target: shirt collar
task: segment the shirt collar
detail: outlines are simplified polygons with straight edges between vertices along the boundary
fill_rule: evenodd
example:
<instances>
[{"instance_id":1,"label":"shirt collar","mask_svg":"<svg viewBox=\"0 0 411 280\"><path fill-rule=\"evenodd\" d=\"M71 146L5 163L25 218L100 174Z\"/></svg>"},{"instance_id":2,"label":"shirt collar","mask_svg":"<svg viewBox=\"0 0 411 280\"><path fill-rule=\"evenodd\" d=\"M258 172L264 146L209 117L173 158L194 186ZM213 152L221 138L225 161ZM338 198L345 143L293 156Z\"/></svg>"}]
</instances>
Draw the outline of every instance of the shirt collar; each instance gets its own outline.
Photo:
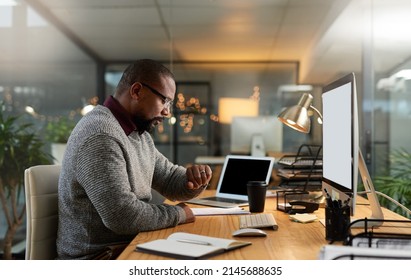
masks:
<instances>
[{"instance_id":1,"label":"shirt collar","mask_svg":"<svg viewBox=\"0 0 411 280\"><path fill-rule=\"evenodd\" d=\"M123 107L113 96L109 96L105 101L103 105L109 109L117 120L127 136L137 129L137 128L133 121L132 120L130 115L125 111Z\"/></svg>"}]
</instances>

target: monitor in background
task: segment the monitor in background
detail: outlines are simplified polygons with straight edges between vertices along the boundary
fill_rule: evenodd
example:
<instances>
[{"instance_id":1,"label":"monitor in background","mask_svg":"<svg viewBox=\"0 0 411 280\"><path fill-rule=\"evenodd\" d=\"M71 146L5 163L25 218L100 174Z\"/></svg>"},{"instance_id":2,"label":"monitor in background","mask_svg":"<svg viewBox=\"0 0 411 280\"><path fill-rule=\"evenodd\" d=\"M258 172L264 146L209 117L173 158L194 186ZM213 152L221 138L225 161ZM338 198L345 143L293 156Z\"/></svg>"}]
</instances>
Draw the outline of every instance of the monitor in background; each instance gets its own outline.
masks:
<instances>
[{"instance_id":1,"label":"monitor in background","mask_svg":"<svg viewBox=\"0 0 411 280\"><path fill-rule=\"evenodd\" d=\"M258 117L234 117L231 126L231 141L230 152L233 154L241 154L255 156L266 156L268 151L277 152L282 151L283 135L283 126L281 122L279 122L275 116L260 116Z\"/></svg>"},{"instance_id":2,"label":"monitor in background","mask_svg":"<svg viewBox=\"0 0 411 280\"><path fill-rule=\"evenodd\" d=\"M355 77L352 73L324 87L322 96L323 108L323 186L334 199L345 201L350 197L351 216L355 214L355 209L358 178L358 172L359 170L365 188L372 212L372 216L367 218L378 219L383 219L383 214L370 177L359 147L359 128L357 97Z\"/></svg>"}]
</instances>

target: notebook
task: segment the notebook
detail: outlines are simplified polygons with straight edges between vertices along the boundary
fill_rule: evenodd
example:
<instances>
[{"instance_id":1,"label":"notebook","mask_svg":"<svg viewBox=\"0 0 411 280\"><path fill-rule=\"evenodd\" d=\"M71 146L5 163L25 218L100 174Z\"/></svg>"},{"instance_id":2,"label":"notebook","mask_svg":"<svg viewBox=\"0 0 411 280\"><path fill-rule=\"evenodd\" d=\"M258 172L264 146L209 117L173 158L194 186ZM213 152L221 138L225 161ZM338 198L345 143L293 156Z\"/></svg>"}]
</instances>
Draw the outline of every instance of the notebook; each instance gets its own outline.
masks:
<instances>
[{"instance_id":1,"label":"notebook","mask_svg":"<svg viewBox=\"0 0 411 280\"><path fill-rule=\"evenodd\" d=\"M167 239L160 239L136 245L136 250L143 252L156 254L181 259L196 259L203 258L238 248L246 246L251 244L251 242L245 241L240 241L232 239L226 239L206 236L181 232L172 233Z\"/></svg>"},{"instance_id":2,"label":"notebook","mask_svg":"<svg viewBox=\"0 0 411 280\"><path fill-rule=\"evenodd\" d=\"M231 207L248 205L247 188L246 186L248 181L264 181L268 184L271 177L274 162L274 158L270 157L261 157L232 155L228 155L225 159L218 184L215 196L198 198L192 199L186 202L188 203L227 208Z\"/></svg>"}]
</instances>

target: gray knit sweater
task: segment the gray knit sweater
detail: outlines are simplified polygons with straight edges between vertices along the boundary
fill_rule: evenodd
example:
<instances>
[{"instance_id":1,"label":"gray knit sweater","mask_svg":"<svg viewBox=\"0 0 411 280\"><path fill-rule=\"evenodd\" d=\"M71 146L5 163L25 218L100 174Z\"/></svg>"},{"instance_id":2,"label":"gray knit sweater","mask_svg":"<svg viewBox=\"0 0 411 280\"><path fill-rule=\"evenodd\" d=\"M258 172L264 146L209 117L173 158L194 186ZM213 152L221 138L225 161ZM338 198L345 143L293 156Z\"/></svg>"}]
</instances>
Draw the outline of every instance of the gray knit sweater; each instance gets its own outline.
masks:
<instances>
[{"instance_id":1,"label":"gray knit sweater","mask_svg":"<svg viewBox=\"0 0 411 280\"><path fill-rule=\"evenodd\" d=\"M149 204L152 187L169 199L174 200L185 200L196 196L202 190L192 191L185 188L187 181L184 168L173 164L156 149L151 137L148 133L139 134L133 131L128 137L116 119L108 108L98 105L94 110L81 119L72 133L68 142L60 176L58 196L59 200L59 222L57 244L58 259L90 259L103 250L106 246L122 242L129 242L138 232L147 231L174 226L185 221L186 217L183 209L177 206Z\"/></svg>"}]
</instances>

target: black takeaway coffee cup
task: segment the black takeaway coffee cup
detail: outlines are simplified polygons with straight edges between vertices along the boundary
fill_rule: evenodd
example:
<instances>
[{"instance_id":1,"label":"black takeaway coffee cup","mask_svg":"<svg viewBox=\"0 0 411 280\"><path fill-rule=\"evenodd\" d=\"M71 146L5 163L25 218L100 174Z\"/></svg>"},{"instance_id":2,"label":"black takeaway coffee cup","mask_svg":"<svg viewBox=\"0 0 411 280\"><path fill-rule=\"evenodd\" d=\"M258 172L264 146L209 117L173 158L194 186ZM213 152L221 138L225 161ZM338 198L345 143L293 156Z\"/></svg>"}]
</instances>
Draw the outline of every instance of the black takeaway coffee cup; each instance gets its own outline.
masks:
<instances>
[{"instance_id":1,"label":"black takeaway coffee cup","mask_svg":"<svg viewBox=\"0 0 411 280\"><path fill-rule=\"evenodd\" d=\"M264 212L267 188L267 183L264 181L251 181L247 182L247 192L250 212Z\"/></svg>"}]
</instances>

